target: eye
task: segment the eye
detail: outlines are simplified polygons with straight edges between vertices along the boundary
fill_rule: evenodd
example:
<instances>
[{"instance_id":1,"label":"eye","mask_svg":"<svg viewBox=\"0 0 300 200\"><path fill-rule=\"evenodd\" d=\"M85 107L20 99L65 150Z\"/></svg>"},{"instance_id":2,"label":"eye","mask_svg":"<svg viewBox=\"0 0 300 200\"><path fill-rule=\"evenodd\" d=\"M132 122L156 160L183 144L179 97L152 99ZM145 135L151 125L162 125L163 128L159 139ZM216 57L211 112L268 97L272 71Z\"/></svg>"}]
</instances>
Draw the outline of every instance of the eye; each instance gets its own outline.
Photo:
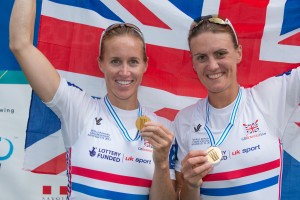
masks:
<instances>
[{"instance_id":1,"label":"eye","mask_svg":"<svg viewBox=\"0 0 300 200\"><path fill-rule=\"evenodd\" d=\"M207 60L207 56L203 54L198 54L194 56L197 61L200 62L205 62Z\"/></svg>"},{"instance_id":2,"label":"eye","mask_svg":"<svg viewBox=\"0 0 300 200\"><path fill-rule=\"evenodd\" d=\"M121 60L116 58L114 59L113 59L109 62L113 65L117 65L116 66L121 64Z\"/></svg>"},{"instance_id":3,"label":"eye","mask_svg":"<svg viewBox=\"0 0 300 200\"><path fill-rule=\"evenodd\" d=\"M129 61L129 65L132 66L137 66L139 63L140 62L136 59L130 59Z\"/></svg>"},{"instance_id":4,"label":"eye","mask_svg":"<svg viewBox=\"0 0 300 200\"><path fill-rule=\"evenodd\" d=\"M228 52L226 51L222 51L224 50L215 52L216 59L217 58L224 58Z\"/></svg>"}]
</instances>

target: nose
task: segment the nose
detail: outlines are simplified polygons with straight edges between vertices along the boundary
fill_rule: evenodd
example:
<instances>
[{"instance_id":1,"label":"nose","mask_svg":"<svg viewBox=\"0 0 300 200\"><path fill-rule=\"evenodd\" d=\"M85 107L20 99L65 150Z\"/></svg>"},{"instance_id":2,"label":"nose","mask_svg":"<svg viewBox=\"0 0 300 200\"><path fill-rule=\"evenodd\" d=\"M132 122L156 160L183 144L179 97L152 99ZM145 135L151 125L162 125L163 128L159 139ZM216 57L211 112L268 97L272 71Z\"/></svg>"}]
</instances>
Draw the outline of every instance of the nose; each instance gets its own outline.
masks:
<instances>
[{"instance_id":1,"label":"nose","mask_svg":"<svg viewBox=\"0 0 300 200\"><path fill-rule=\"evenodd\" d=\"M208 69L213 70L217 69L219 67L218 64L217 60L214 58L212 57L208 59L207 66Z\"/></svg>"},{"instance_id":2,"label":"nose","mask_svg":"<svg viewBox=\"0 0 300 200\"><path fill-rule=\"evenodd\" d=\"M124 63L121 67L120 72L119 71L120 75L121 75L125 76L130 75L130 66L128 64Z\"/></svg>"}]
</instances>

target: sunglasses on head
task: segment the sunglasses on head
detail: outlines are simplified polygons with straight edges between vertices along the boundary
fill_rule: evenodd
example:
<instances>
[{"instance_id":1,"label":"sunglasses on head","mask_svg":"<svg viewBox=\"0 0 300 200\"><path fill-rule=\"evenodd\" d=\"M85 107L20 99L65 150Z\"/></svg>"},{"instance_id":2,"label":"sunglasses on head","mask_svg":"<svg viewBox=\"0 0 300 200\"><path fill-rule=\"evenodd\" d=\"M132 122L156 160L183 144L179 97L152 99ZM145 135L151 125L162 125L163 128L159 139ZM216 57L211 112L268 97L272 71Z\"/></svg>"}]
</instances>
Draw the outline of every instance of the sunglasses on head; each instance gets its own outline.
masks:
<instances>
[{"instance_id":1,"label":"sunglasses on head","mask_svg":"<svg viewBox=\"0 0 300 200\"><path fill-rule=\"evenodd\" d=\"M111 31L117 28L123 27L127 27L131 29L140 35L140 36L144 41L144 37L143 34L139 28L133 24L129 23L116 23L114 24L113 24L108 27L103 31L101 35L100 44L102 44L102 40L105 35L106 34Z\"/></svg>"},{"instance_id":2,"label":"sunglasses on head","mask_svg":"<svg viewBox=\"0 0 300 200\"><path fill-rule=\"evenodd\" d=\"M228 25L231 29L234 34L237 45L238 45L238 40L237 35L233 27L233 26L229 20L227 19L224 20L220 18L216 15L210 15L206 16L200 17L196 19L195 19L193 23L192 23L189 31L189 35L190 35L195 31L197 30L195 29L205 21L209 21L207 22L220 25Z\"/></svg>"}]
</instances>

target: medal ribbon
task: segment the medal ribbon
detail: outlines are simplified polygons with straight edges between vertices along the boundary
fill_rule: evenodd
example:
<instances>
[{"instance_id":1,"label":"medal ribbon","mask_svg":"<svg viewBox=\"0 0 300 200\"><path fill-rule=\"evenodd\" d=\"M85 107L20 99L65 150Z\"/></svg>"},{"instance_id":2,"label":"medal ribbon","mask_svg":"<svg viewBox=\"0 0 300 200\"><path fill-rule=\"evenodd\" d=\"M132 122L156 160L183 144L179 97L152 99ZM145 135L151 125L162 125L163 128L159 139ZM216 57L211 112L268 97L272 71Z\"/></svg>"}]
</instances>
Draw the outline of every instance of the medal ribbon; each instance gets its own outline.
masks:
<instances>
[{"instance_id":1,"label":"medal ribbon","mask_svg":"<svg viewBox=\"0 0 300 200\"><path fill-rule=\"evenodd\" d=\"M135 141L141 138L140 134L139 133L140 131L138 130L134 139L130 137L130 136L127 130L123 124L121 120L113 107L107 96L107 94L104 98L104 101L107 108L110 114L116 123L121 132L127 141ZM140 104L138 104L138 117L142 116L142 110L140 106Z\"/></svg>"},{"instance_id":2,"label":"medal ribbon","mask_svg":"<svg viewBox=\"0 0 300 200\"><path fill-rule=\"evenodd\" d=\"M230 131L234 124L236 118L237 112L240 102L242 94L241 89L239 89L238 95L231 113L228 125L227 125L218 141L216 143L214 137L211 131L207 125L209 121L209 112L210 112L208 103L208 99L207 97L206 108L206 119L205 126L204 128L210 140L211 146L218 146L222 144L228 135Z\"/></svg>"}]
</instances>

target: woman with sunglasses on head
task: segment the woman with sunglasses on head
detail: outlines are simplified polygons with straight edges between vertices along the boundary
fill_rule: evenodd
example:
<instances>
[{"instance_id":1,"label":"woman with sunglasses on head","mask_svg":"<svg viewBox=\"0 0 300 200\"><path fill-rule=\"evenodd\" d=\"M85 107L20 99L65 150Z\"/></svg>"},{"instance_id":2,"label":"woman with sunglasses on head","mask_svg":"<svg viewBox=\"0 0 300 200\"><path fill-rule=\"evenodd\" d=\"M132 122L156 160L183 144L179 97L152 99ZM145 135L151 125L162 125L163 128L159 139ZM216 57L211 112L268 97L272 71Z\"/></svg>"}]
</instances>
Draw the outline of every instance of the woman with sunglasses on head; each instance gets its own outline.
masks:
<instances>
[{"instance_id":1,"label":"woman with sunglasses on head","mask_svg":"<svg viewBox=\"0 0 300 200\"><path fill-rule=\"evenodd\" d=\"M197 74L199 79L208 91L207 97L180 111L177 115L174 122L174 131L176 140L178 144L178 161L175 166L177 182L184 181L180 194L182 200L209 199L219 199L238 200L245 199L258 200L266 198L271 199L280 199L282 163L282 147L281 143L287 123L300 101L300 67L280 76L270 78L251 88L244 88L237 82L237 66L242 60L242 47L238 42L235 30L228 19L224 20L216 16L206 16L195 20L192 24L189 32L188 41L192 58L193 67Z\"/></svg>"},{"instance_id":2,"label":"woman with sunglasses on head","mask_svg":"<svg viewBox=\"0 0 300 200\"><path fill-rule=\"evenodd\" d=\"M33 89L47 106L51 108L61 120L64 142L67 153L68 191L68 199L86 200L91 199L144 199L175 199L175 194L170 177L169 166L169 152L173 137L172 133L157 121L163 120L139 103L137 96L138 87L147 68L148 60L145 49L145 43L143 35L139 28L131 24L125 23L115 24L109 27L103 32L100 43L100 55L98 61L100 69L104 75L108 94L102 99L93 98L61 77L49 61L32 43L36 5L36 0L15 0L10 23L10 47L13 52Z\"/></svg>"}]
</instances>

